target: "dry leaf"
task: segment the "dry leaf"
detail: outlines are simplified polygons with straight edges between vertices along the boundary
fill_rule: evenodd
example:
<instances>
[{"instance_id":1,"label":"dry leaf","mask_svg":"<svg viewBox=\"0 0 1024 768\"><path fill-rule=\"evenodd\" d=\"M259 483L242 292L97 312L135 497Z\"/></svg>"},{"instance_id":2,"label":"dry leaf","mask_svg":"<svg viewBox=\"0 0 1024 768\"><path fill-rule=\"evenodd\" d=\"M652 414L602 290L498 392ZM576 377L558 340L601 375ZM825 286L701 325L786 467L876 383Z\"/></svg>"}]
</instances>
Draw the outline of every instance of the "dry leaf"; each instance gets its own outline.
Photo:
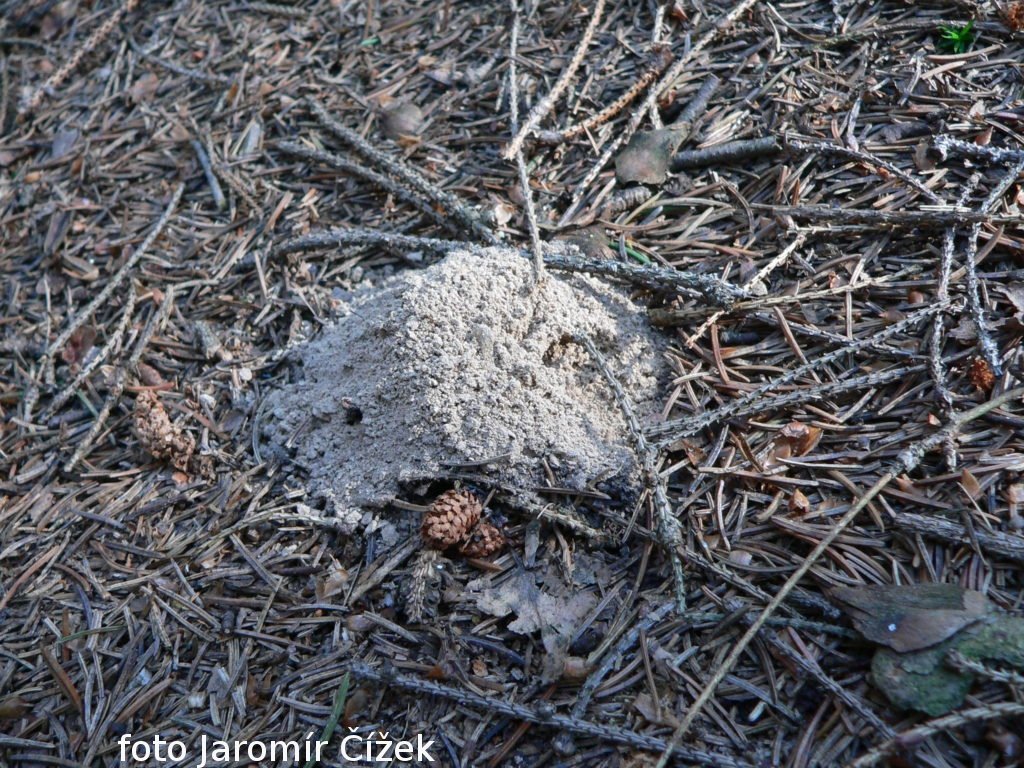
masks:
<instances>
[{"instance_id":1,"label":"dry leaf","mask_svg":"<svg viewBox=\"0 0 1024 768\"><path fill-rule=\"evenodd\" d=\"M424 116L419 107L411 103L404 103L391 107L386 111L383 121L383 128L386 135L396 141L409 139L418 140L423 130Z\"/></svg>"},{"instance_id":2,"label":"dry leaf","mask_svg":"<svg viewBox=\"0 0 1024 768\"><path fill-rule=\"evenodd\" d=\"M327 573L323 579L318 581L316 585L316 592L318 600L324 601L343 592L349 580L349 572L339 564L338 561L332 558L330 566Z\"/></svg>"},{"instance_id":3,"label":"dry leaf","mask_svg":"<svg viewBox=\"0 0 1024 768\"><path fill-rule=\"evenodd\" d=\"M151 100L155 95L160 85L160 81L157 75L153 73L147 73L138 79L128 92L129 97L134 103L139 104Z\"/></svg>"},{"instance_id":4,"label":"dry leaf","mask_svg":"<svg viewBox=\"0 0 1024 768\"><path fill-rule=\"evenodd\" d=\"M983 492L980 484L971 472L966 468L961 471L961 485L965 491L972 500L978 499Z\"/></svg>"},{"instance_id":5,"label":"dry leaf","mask_svg":"<svg viewBox=\"0 0 1024 768\"><path fill-rule=\"evenodd\" d=\"M787 458L791 456L804 456L814 450L820 441L822 434L821 428L795 421L788 424L780 430L776 438L776 447L775 454L776 458Z\"/></svg>"},{"instance_id":6,"label":"dry leaf","mask_svg":"<svg viewBox=\"0 0 1024 768\"><path fill-rule=\"evenodd\" d=\"M93 346L97 336L96 329L88 325L80 327L73 332L61 354L62 359L73 368L79 366Z\"/></svg>"},{"instance_id":7,"label":"dry leaf","mask_svg":"<svg viewBox=\"0 0 1024 768\"><path fill-rule=\"evenodd\" d=\"M659 184L665 182L673 155L690 130L688 124L685 131L671 127L653 131L637 132L616 158L616 178L620 184L635 182L650 184Z\"/></svg>"},{"instance_id":8,"label":"dry leaf","mask_svg":"<svg viewBox=\"0 0 1024 768\"><path fill-rule=\"evenodd\" d=\"M923 649L938 644L985 617L991 611L991 605L982 593L949 584L922 584L918 585L892 586L840 587L829 590L829 596L840 603L858 630L869 640L886 646L900 653Z\"/></svg>"}]
</instances>

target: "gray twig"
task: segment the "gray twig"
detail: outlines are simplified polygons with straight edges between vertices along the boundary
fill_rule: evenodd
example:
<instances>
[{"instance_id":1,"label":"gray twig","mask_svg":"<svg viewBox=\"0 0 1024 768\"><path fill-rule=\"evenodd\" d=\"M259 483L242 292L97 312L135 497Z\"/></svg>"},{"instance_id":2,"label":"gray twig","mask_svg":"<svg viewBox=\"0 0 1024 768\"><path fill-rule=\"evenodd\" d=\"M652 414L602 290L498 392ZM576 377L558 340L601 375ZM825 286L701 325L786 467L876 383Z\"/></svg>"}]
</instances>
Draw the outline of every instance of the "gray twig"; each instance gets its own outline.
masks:
<instances>
[{"instance_id":1,"label":"gray twig","mask_svg":"<svg viewBox=\"0 0 1024 768\"><path fill-rule=\"evenodd\" d=\"M65 345L72 335L116 290L139 261L147 252L161 233L176 209L184 190L184 183L178 185L164 211L150 232L139 246L93 299L80 311L75 316L65 329L49 346L43 356L40 367L41 372L44 376L52 364L54 355ZM26 421L31 421L31 413L38 398L39 381L33 381L25 395L24 406L24 417Z\"/></svg>"},{"instance_id":2,"label":"gray twig","mask_svg":"<svg viewBox=\"0 0 1024 768\"><path fill-rule=\"evenodd\" d=\"M550 253L544 256L545 265L556 270L596 274L644 286L655 290L696 291L716 305L725 308L730 308L738 301L748 297L747 292L713 275L706 275L655 266L633 265L615 261L578 258Z\"/></svg>"},{"instance_id":3,"label":"gray twig","mask_svg":"<svg viewBox=\"0 0 1024 768\"><path fill-rule=\"evenodd\" d=\"M210 159L205 148L200 141L193 139L190 143L197 156L208 185L211 191L217 211L223 211L227 206L227 202L219 182L211 166Z\"/></svg>"},{"instance_id":4,"label":"gray twig","mask_svg":"<svg viewBox=\"0 0 1024 768\"><path fill-rule=\"evenodd\" d=\"M783 147L773 135L754 139L727 142L699 149L682 151L672 156L671 169L676 171L713 165L725 165L781 152Z\"/></svg>"},{"instance_id":5,"label":"gray twig","mask_svg":"<svg viewBox=\"0 0 1024 768\"><path fill-rule=\"evenodd\" d=\"M679 553L683 545L679 523L668 497L665 480L658 469L660 458L657 448L648 443L627 395L605 359L589 337L581 335L576 338L589 352L613 393L614 397L622 412L632 439L645 482L653 497L660 543L671 563L676 595L676 604L681 615L686 611L685 578Z\"/></svg>"},{"instance_id":6,"label":"gray twig","mask_svg":"<svg viewBox=\"0 0 1024 768\"><path fill-rule=\"evenodd\" d=\"M898 529L913 534L917 534L949 544L960 544L969 539L969 531L962 525L942 517L931 515L927 516L906 512L891 517L892 524ZM1024 563L1024 537L1010 533L991 534L981 530L975 530L974 537L981 549L987 553L1020 563Z\"/></svg>"},{"instance_id":7,"label":"gray twig","mask_svg":"<svg viewBox=\"0 0 1024 768\"><path fill-rule=\"evenodd\" d=\"M342 124L327 112L323 105L309 98L307 103L314 116L325 130L351 146L354 151L368 161L377 165L404 185L444 210L456 221L461 228L481 241L492 244L497 242L497 238L464 203L452 194L444 190L415 170L391 157L375 147L353 130Z\"/></svg>"},{"instance_id":8,"label":"gray twig","mask_svg":"<svg viewBox=\"0 0 1024 768\"><path fill-rule=\"evenodd\" d=\"M410 677L395 671L381 672L360 661L353 661L350 668L356 676L407 690L422 695L435 696L492 713L571 732L603 741L622 744L650 751L669 750L674 759L723 768L751 768L749 764L725 755L685 746L672 746L662 739L607 725L603 725L556 713L550 705L531 707L456 689L438 682Z\"/></svg>"},{"instance_id":9,"label":"gray twig","mask_svg":"<svg viewBox=\"0 0 1024 768\"><path fill-rule=\"evenodd\" d=\"M969 236L964 258L964 266L966 270L968 307L977 329L979 345L985 358L996 376L1000 376L1002 367L998 347L991 335L985 317L984 309L981 304L975 261L982 222L973 223ZM993 208L1024 170L1024 156L1022 156L992 189L979 208L979 213L984 215ZM1019 217L1012 217L1019 222Z\"/></svg>"},{"instance_id":10,"label":"gray twig","mask_svg":"<svg viewBox=\"0 0 1024 768\"><path fill-rule=\"evenodd\" d=\"M769 409L769 404L780 398L788 399L796 395L808 399L818 399L820 392L851 382L858 377L782 395L777 398L763 399L770 392L795 381L821 367L846 356L874 346L885 339L902 332L915 323L945 308L946 304L937 304L918 311L871 336L847 344L793 369L713 411L706 411L687 417L666 421L647 430L648 437L663 437L671 435L673 440L692 435L717 422L732 418L736 418Z\"/></svg>"}]
</instances>

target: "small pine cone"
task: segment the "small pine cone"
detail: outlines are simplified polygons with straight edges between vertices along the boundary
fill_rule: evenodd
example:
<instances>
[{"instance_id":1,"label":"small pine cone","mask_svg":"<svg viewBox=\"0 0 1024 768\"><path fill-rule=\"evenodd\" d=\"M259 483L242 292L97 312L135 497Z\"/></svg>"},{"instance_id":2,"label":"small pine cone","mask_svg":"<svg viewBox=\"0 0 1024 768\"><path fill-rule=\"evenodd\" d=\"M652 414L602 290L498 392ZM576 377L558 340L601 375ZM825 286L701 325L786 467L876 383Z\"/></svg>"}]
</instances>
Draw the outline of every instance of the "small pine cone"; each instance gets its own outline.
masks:
<instances>
[{"instance_id":1,"label":"small pine cone","mask_svg":"<svg viewBox=\"0 0 1024 768\"><path fill-rule=\"evenodd\" d=\"M466 557L477 558L487 557L498 553L504 546L506 542L504 535L493 525L487 522L480 522L474 528L465 542L460 548L460 553Z\"/></svg>"},{"instance_id":2,"label":"small pine cone","mask_svg":"<svg viewBox=\"0 0 1024 768\"><path fill-rule=\"evenodd\" d=\"M444 550L454 546L465 540L480 518L483 508L481 501L472 493L462 490L450 490L437 497L423 518L421 533L428 546L433 549Z\"/></svg>"}]
</instances>

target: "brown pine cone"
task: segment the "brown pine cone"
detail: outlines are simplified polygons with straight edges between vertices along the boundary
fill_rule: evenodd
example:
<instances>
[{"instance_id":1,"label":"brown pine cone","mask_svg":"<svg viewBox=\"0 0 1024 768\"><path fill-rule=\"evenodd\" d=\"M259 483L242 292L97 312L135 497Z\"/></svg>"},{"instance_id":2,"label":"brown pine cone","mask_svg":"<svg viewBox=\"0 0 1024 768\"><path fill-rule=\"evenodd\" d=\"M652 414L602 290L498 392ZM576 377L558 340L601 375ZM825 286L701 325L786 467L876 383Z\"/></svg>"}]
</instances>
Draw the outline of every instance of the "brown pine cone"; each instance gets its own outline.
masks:
<instances>
[{"instance_id":1,"label":"brown pine cone","mask_svg":"<svg viewBox=\"0 0 1024 768\"><path fill-rule=\"evenodd\" d=\"M431 549L444 550L454 546L465 540L479 520L483 509L481 501L473 494L464 490L450 490L437 497L424 516L421 527L422 536Z\"/></svg>"},{"instance_id":2,"label":"brown pine cone","mask_svg":"<svg viewBox=\"0 0 1024 768\"><path fill-rule=\"evenodd\" d=\"M471 532L468 538L460 548L460 553L466 557L477 558L487 557L498 553L504 546L506 542L504 535L493 525L487 522L479 522Z\"/></svg>"}]
</instances>

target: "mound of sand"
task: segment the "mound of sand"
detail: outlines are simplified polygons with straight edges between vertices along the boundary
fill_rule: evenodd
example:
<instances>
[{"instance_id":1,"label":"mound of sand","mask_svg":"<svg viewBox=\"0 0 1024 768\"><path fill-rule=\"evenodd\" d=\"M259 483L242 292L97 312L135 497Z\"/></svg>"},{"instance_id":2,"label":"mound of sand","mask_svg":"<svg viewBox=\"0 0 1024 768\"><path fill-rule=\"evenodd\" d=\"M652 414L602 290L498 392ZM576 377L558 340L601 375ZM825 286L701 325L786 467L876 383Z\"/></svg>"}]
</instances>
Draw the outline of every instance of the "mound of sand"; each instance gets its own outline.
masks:
<instances>
[{"instance_id":1,"label":"mound of sand","mask_svg":"<svg viewBox=\"0 0 1024 768\"><path fill-rule=\"evenodd\" d=\"M296 351L302 364L302 378L270 396L266 436L278 447L290 444L296 462L308 470L313 494L328 498L336 513L355 524L365 507L382 507L399 491L402 483L433 479L450 466L497 459L478 472L525 490L548 484L545 460L559 486L581 489L598 479L636 477L635 459L623 419L608 387L586 350L568 337L586 333L606 357L643 420L652 418L659 409L660 386L668 376L663 359L664 343L648 323L643 309L633 305L623 290L596 279L550 274L535 288L530 261L510 249L493 248L477 254L458 251L423 271L406 272L359 294L344 307L338 321Z\"/></svg>"}]
</instances>

